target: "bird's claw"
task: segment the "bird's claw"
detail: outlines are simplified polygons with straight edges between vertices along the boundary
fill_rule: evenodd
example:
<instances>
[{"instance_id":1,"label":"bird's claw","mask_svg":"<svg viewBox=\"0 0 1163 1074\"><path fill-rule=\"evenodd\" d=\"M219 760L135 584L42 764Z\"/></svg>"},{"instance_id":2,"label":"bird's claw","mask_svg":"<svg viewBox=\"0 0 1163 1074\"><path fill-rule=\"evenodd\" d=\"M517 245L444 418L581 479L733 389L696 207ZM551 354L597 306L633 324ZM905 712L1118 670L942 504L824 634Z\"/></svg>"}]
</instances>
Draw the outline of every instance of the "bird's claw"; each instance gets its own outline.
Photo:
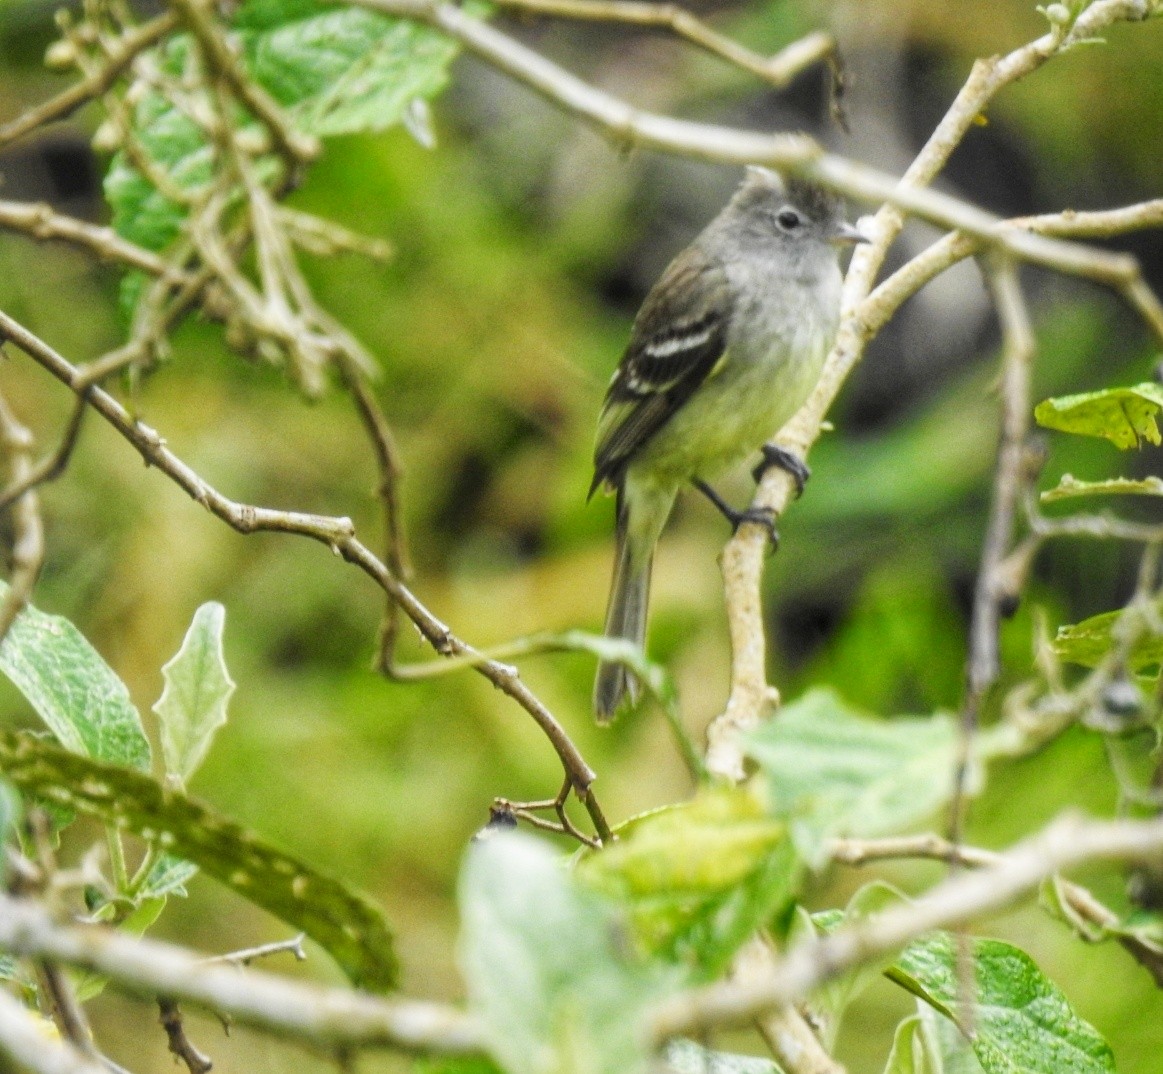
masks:
<instances>
[{"instance_id":1,"label":"bird's claw","mask_svg":"<svg viewBox=\"0 0 1163 1074\"><path fill-rule=\"evenodd\" d=\"M763 459L751 472L756 482L760 481L768 469L775 467L782 469L791 476L795 484L797 498L802 495L807 481L812 473L803 459L793 452L774 444L767 443L762 446Z\"/></svg>"},{"instance_id":2,"label":"bird's claw","mask_svg":"<svg viewBox=\"0 0 1163 1074\"><path fill-rule=\"evenodd\" d=\"M730 519L736 532L743 523L750 523L762 526L767 530L772 553L779 548L779 536L776 525L776 515L773 509L760 507L752 507L742 511L734 512L734 517Z\"/></svg>"}]
</instances>

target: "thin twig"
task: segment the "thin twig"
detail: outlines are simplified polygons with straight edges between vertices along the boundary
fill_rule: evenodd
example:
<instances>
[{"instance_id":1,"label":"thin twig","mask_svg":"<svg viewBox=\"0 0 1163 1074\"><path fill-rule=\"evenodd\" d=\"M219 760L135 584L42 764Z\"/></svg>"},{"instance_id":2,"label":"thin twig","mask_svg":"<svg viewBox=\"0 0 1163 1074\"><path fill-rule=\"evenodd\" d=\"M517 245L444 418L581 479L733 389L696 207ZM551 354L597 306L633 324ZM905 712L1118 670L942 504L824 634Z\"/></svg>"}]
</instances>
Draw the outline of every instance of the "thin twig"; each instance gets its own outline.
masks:
<instances>
[{"instance_id":1,"label":"thin twig","mask_svg":"<svg viewBox=\"0 0 1163 1074\"><path fill-rule=\"evenodd\" d=\"M306 163L316 158L320 150L317 140L302 134L294 129L280 107L269 94L243 71L238 58L220 31L210 6L203 0L171 0L197 39L213 71L226 82L239 101L267 127L282 154L292 165Z\"/></svg>"},{"instance_id":2,"label":"thin twig","mask_svg":"<svg viewBox=\"0 0 1163 1074\"><path fill-rule=\"evenodd\" d=\"M158 998L159 1020L167 1036L169 1051L186 1066L189 1074L207 1074L213 1067L213 1061L192 1043L186 1034L181 1012L176 1001L166 998Z\"/></svg>"},{"instance_id":3,"label":"thin twig","mask_svg":"<svg viewBox=\"0 0 1163 1074\"><path fill-rule=\"evenodd\" d=\"M452 1007L428 1002L381 998L346 988L328 988L289 980L258 970L205 964L198 957L172 945L136 938L104 927L60 925L37 903L0 894L0 947L22 957L43 958L99 973L136 995L167 997L217 1012L264 1031L325 1046L346 1045L390 1048L408 1052L448 1054L480 1054L484 1048L483 1031L474 1018ZM0 989L0 1036L3 1040L3 1003L15 1003Z\"/></svg>"},{"instance_id":4,"label":"thin twig","mask_svg":"<svg viewBox=\"0 0 1163 1074\"><path fill-rule=\"evenodd\" d=\"M383 506L386 563L400 580L409 580L412 570L408 549L401 502L403 467L398 446L386 417L364 373L351 362L340 360L339 366L340 373L351 394L376 457L379 479L377 491ZM389 597L386 602L378 637L376 667L382 673L395 678L396 668L394 655L399 626L399 605Z\"/></svg>"},{"instance_id":5,"label":"thin twig","mask_svg":"<svg viewBox=\"0 0 1163 1074\"><path fill-rule=\"evenodd\" d=\"M345 560L357 566L393 598L439 654L451 657L474 651L428 610L402 581L356 537L351 519L279 510L234 502L215 489L165 446L165 442L155 430L138 421L111 395L91 383L83 372L9 316L0 311L0 339L9 339L74 393L85 395L90 406L136 449L143 459L171 479L198 503L240 533L273 532L303 535L326 545ZM586 807L599 839L605 842L613 835L591 788L596 775L560 723L520 678L517 669L490 659L474 665L477 671L515 701L535 720L554 748L580 801Z\"/></svg>"},{"instance_id":6,"label":"thin twig","mask_svg":"<svg viewBox=\"0 0 1163 1074\"><path fill-rule=\"evenodd\" d=\"M584 21L607 22L668 29L676 35L779 88L783 88L809 66L828 58L835 50L835 43L828 33L814 32L790 44L771 57L765 57L716 32L688 11L674 4L643 2L639 0L499 0L500 8L536 15Z\"/></svg>"},{"instance_id":7,"label":"thin twig","mask_svg":"<svg viewBox=\"0 0 1163 1074\"><path fill-rule=\"evenodd\" d=\"M107 92L138 55L158 42L177 26L177 17L171 12L166 12L129 32L117 43L104 64L55 97L27 111L17 118L0 127L0 149L19 138L49 123L64 119L79 107Z\"/></svg>"},{"instance_id":8,"label":"thin twig","mask_svg":"<svg viewBox=\"0 0 1163 1074\"><path fill-rule=\"evenodd\" d=\"M227 953L210 957L204 960L206 964L215 963L225 963L241 966L248 965L255 960L283 953L291 953L297 961L305 961L307 956L303 946L305 934L301 933L293 937Z\"/></svg>"},{"instance_id":9,"label":"thin twig","mask_svg":"<svg viewBox=\"0 0 1163 1074\"><path fill-rule=\"evenodd\" d=\"M0 511L5 509L32 489L55 480L63 473L77 444L84 417L88 408L83 398L78 398L73 408L61 439L56 449L35 465L31 466L22 479L12 481L0 494Z\"/></svg>"},{"instance_id":10,"label":"thin twig","mask_svg":"<svg viewBox=\"0 0 1163 1074\"><path fill-rule=\"evenodd\" d=\"M1036 835L1000 855L996 863L973 872L964 872L935 886L914 901L893 905L872 917L841 926L832 934L799 942L781 958L766 979L749 984L720 983L664 1001L655 1012L653 1026L656 1039L703 1032L722 1026L747 1024L760 1013L804 1000L814 989L854 968L891 952L934 929L949 928L1002 909L1033 890L1048 877L1064 869L1097 860L1150 861L1163 854L1163 820L1137 821L1088 821L1064 815Z\"/></svg>"},{"instance_id":11,"label":"thin twig","mask_svg":"<svg viewBox=\"0 0 1163 1074\"><path fill-rule=\"evenodd\" d=\"M29 601L44 561L44 534L31 459L33 441L31 433L15 416L4 399L0 395L0 441L10 457L11 487L18 490L11 500L13 531L9 588L0 604L0 643L6 637L17 617Z\"/></svg>"},{"instance_id":12,"label":"thin twig","mask_svg":"<svg viewBox=\"0 0 1163 1074\"><path fill-rule=\"evenodd\" d=\"M105 261L115 261L157 276L170 276L174 271L173 266L164 258L121 237L110 227L100 226L57 213L46 203L23 203L0 200L0 228L21 232L38 241L64 241L86 248Z\"/></svg>"},{"instance_id":13,"label":"thin twig","mask_svg":"<svg viewBox=\"0 0 1163 1074\"><path fill-rule=\"evenodd\" d=\"M953 842L960 842L962 802L972 738L976 731L983 699L1000 674L999 633L1002 614L1018 597L1005 586L1001 568L1012 546L1015 517L1023 487L1025 440L1029 425L1031 364L1036 344L1015 266L1009 261L986 261L984 268L1002 328L1003 344L1001 387L1002 422L992 501L978 573L970 625L966 696L962 708L962 754L955 779L952 813Z\"/></svg>"}]
</instances>

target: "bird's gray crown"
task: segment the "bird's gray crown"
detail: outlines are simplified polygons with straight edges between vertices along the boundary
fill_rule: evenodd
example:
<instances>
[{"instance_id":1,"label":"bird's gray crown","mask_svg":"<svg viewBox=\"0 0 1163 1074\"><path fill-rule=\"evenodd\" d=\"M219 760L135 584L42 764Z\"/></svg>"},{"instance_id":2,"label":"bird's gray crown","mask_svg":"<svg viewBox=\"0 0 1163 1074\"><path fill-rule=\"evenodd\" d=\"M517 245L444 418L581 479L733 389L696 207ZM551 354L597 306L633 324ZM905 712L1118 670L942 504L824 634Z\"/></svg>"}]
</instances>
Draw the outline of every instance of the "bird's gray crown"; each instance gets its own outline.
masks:
<instances>
[{"instance_id":1,"label":"bird's gray crown","mask_svg":"<svg viewBox=\"0 0 1163 1074\"><path fill-rule=\"evenodd\" d=\"M844 203L836 194L808 181L794 177L785 180L778 173L760 166L747 166L745 178L732 201L732 207L744 213L760 211L776 211L785 204L796 208L814 223L826 229L833 227L844 219Z\"/></svg>"}]
</instances>

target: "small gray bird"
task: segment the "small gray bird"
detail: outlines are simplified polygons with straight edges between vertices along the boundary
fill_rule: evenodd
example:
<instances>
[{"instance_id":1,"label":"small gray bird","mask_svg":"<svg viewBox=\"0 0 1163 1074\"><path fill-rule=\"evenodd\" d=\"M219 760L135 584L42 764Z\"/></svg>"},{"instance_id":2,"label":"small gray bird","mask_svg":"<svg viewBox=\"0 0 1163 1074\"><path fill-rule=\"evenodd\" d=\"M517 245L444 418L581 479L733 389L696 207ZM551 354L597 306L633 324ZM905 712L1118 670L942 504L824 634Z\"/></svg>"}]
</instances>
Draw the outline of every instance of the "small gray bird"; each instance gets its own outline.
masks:
<instances>
[{"instance_id":1,"label":"small gray bird","mask_svg":"<svg viewBox=\"0 0 1163 1074\"><path fill-rule=\"evenodd\" d=\"M842 281L836 246L868 240L844 219L842 201L822 189L795 179L786 182L768 169L751 167L733 199L691 244L673 260L645 300L633 326L631 338L610 385L599 417L591 494L603 483L617 495L617 548L604 634L644 644L653 551L681 486L691 481L736 525L747 519L773 526L772 518L732 510L705 481L763 446L765 465L779 465L791 471L800 489L809 474L802 460L765 443L795 414L815 386L838 327ZM628 693L636 701L639 686L633 673L619 664L603 662L598 668L593 696L597 720L607 723Z\"/></svg>"}]
</instances>

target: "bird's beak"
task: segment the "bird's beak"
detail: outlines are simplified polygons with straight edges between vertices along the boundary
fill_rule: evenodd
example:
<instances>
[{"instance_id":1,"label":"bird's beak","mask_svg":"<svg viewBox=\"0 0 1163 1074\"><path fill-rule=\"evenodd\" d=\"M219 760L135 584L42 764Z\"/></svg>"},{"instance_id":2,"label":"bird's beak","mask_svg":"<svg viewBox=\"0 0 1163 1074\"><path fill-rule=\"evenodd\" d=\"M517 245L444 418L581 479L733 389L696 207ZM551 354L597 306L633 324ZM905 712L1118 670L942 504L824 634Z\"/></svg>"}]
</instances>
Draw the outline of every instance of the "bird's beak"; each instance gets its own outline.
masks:
<instances>
[{"instance_id":1,"label":"bird's beak","mask_svg":"<svg viewBox=\"0 0 1163 1074\"><path fill-rule=\"evenodd\" d=\"M853 225L843 220L828 241L835 245L853 245L872 241Z\"/></svg>"}]
</instances>

